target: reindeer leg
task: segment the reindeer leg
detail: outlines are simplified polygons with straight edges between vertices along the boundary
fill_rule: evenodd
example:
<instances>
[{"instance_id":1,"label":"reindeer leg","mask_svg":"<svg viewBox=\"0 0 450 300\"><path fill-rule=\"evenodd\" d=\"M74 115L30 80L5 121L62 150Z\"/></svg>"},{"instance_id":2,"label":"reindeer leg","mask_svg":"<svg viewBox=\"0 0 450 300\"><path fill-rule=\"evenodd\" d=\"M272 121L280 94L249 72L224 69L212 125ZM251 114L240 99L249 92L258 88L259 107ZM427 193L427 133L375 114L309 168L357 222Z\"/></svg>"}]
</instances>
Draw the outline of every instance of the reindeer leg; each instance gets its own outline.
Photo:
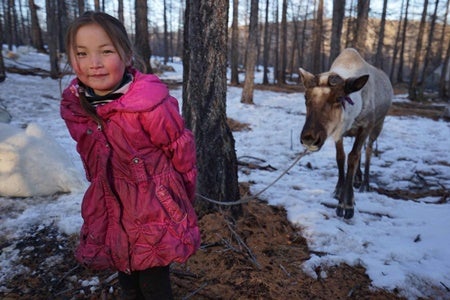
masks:
<instances>
[{"instance_id":1,"label":"reindeer leg","mask_svg":"<svg viewBox=\"0 0 450 300\"><path fill-rule=\"evenodd\" d=\"M351 219L354 214L354 200L353 181L356 170L359 165L361 154L361 150L365 140L367 137L367 132L361 128L356 136L354 144L351 151L348 156L347 165L347 172L344 186L336 212L338 216L342 216L346 219Z\"/></svg>"},{"instance_id":2,"label":"reindeer leg","mask_svg":"<svg viewBox=\"0 0 450 300\"><path fill-rule=\"evenodd\" d=\"M361 192L366 192L370 190L369 183L370 166L371 162L371 157L373 149L373 145L374 141L370 136L369 140L365 153L365 159L364 176L361 184L359 188L360 193Z\"/></svg>"},{"instance_id":3,"label":"reindeer leg","mask_svg":"<svg viewBox=\"0 0 450 300\"><path fill-rule=\"evenodd\" d=\"M335 188L334 195L335 199L340 199L342 192L345 180L345 153L343 143L343 139L341 138L340 140L335 143L336 153L336 160L338 168L338 180Z\"/></svg>"}]
</instances>

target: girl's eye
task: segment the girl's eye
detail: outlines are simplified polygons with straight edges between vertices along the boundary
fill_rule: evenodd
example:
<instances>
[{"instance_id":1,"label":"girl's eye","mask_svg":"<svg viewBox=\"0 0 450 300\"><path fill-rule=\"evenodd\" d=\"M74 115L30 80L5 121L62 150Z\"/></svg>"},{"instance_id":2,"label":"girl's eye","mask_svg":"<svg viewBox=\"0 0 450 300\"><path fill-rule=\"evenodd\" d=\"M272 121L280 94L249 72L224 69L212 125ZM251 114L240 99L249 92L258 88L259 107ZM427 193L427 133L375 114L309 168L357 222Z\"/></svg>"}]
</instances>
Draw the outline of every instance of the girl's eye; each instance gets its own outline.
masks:
<instances>
[{"instance_id":1,"label":"girl's eye","mask_svg":"<svg viewBox=\"0 0 450 300\"><path fill-rule=\"evenodd\" d=\"M104 55L105 54L109 54L114 53L114 51L109 49L105 50L103 50Z\"/></svg>"},{"instance_id":2,"label":"girl's eye","mask_svg":"<svg viewBox=\"0 0 450 300\"><path fill-rule=\"evenodd\" d=\"M86 53L84 52L77 52L76 55L78 57L82 57L86 56Z\"/></svg>"}]
</instances>

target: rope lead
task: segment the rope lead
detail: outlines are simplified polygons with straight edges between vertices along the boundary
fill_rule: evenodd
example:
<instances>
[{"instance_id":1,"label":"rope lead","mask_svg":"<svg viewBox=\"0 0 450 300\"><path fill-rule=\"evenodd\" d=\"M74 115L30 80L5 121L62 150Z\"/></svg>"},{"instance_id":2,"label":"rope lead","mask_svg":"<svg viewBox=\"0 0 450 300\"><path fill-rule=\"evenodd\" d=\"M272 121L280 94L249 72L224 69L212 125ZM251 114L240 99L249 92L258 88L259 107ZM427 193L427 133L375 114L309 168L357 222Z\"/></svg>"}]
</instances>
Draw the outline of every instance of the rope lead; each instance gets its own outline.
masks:
<instances>
[{"instance_id":1,"label":"rope lead","mask_svg":"<svg viewBox=\"0 0 450 300\"><path fill-rule=\"evenodd\" d=\"M269 185L257 193L255 195L242 198L240 200L236 201L225 202L214 200L200 194L196 193L196 197L197 196L202 199L210 202L215 204L227 206L237 205L247 203L255 199L267 190L277 182L288 172L293 168L300 159L307 155L311 153L311 152L306 149L303 152L298 155L292 164Z\"/></svg>"}]
</instances>

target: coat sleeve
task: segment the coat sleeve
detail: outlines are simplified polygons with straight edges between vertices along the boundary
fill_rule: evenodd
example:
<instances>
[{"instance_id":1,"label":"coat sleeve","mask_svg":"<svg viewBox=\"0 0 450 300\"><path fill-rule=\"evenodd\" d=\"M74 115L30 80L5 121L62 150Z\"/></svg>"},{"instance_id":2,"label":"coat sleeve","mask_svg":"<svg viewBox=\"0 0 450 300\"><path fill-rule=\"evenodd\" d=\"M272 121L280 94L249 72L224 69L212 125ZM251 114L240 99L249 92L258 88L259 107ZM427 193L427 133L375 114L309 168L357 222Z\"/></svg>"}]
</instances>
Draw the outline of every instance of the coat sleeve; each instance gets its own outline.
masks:
<instances>
[{"instance_id":1,"label":"coat sleeve","mask_svg":"<svg viewBox=\"0 0 450 300\"><path fill-rule=\"evenodd\" d=\"M196 161L196 152L195 139L193 133L185 127L184 121L180 114L177 100L173 96L169 96L155 107L150 116L146 116L142 122L150 134L150 138L152 143L163 150L167 157L169 157L176 171L182 175L187 194L193 203L195 196L197 174Z\"/></svg>"},{"instance_id":2,"label":"coat sleeve","mask_svg":"<svg viewBox=\"0 0 450 300\"><path fill-rule=\"evenodd\" d=\"M62 98L60 105L60 113L61 117L65 122L67 128L72 138L76 141L77 145L77 150L79 154L85 170L86 179L91 182L91 173L89 170L87 160L87 154L82 149L83 140L83 136L86 136L85 132L86 132L91 128L95 128L95 122L85 114L81 107L80 103L75 91L77 85L73 84L66 89L63 93Z\"/></svg>"}]
</instances>

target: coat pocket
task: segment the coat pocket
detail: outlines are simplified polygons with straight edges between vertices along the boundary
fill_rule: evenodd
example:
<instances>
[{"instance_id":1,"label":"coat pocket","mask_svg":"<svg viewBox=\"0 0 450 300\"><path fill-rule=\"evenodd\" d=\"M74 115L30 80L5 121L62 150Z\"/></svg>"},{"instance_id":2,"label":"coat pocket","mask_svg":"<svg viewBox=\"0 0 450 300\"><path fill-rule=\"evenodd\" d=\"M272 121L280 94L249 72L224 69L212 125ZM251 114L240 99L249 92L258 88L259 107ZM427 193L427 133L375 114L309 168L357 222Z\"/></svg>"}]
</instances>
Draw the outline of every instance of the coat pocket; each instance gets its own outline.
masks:
<instances>
[{"instance_id":1,"label":"coat pocket","mask_svg":"<svg viewBox=\"0 0 450 300\"><path fill-rule=\"evenodd\" d=\"M156 195L159 201L169 216L174 222L179 223L183 221L187 216L187 213L182 211L179 205L174 200L169 192L164 186L160 185L157 189L156 191Z\"/></svg>"}]
</instances>

